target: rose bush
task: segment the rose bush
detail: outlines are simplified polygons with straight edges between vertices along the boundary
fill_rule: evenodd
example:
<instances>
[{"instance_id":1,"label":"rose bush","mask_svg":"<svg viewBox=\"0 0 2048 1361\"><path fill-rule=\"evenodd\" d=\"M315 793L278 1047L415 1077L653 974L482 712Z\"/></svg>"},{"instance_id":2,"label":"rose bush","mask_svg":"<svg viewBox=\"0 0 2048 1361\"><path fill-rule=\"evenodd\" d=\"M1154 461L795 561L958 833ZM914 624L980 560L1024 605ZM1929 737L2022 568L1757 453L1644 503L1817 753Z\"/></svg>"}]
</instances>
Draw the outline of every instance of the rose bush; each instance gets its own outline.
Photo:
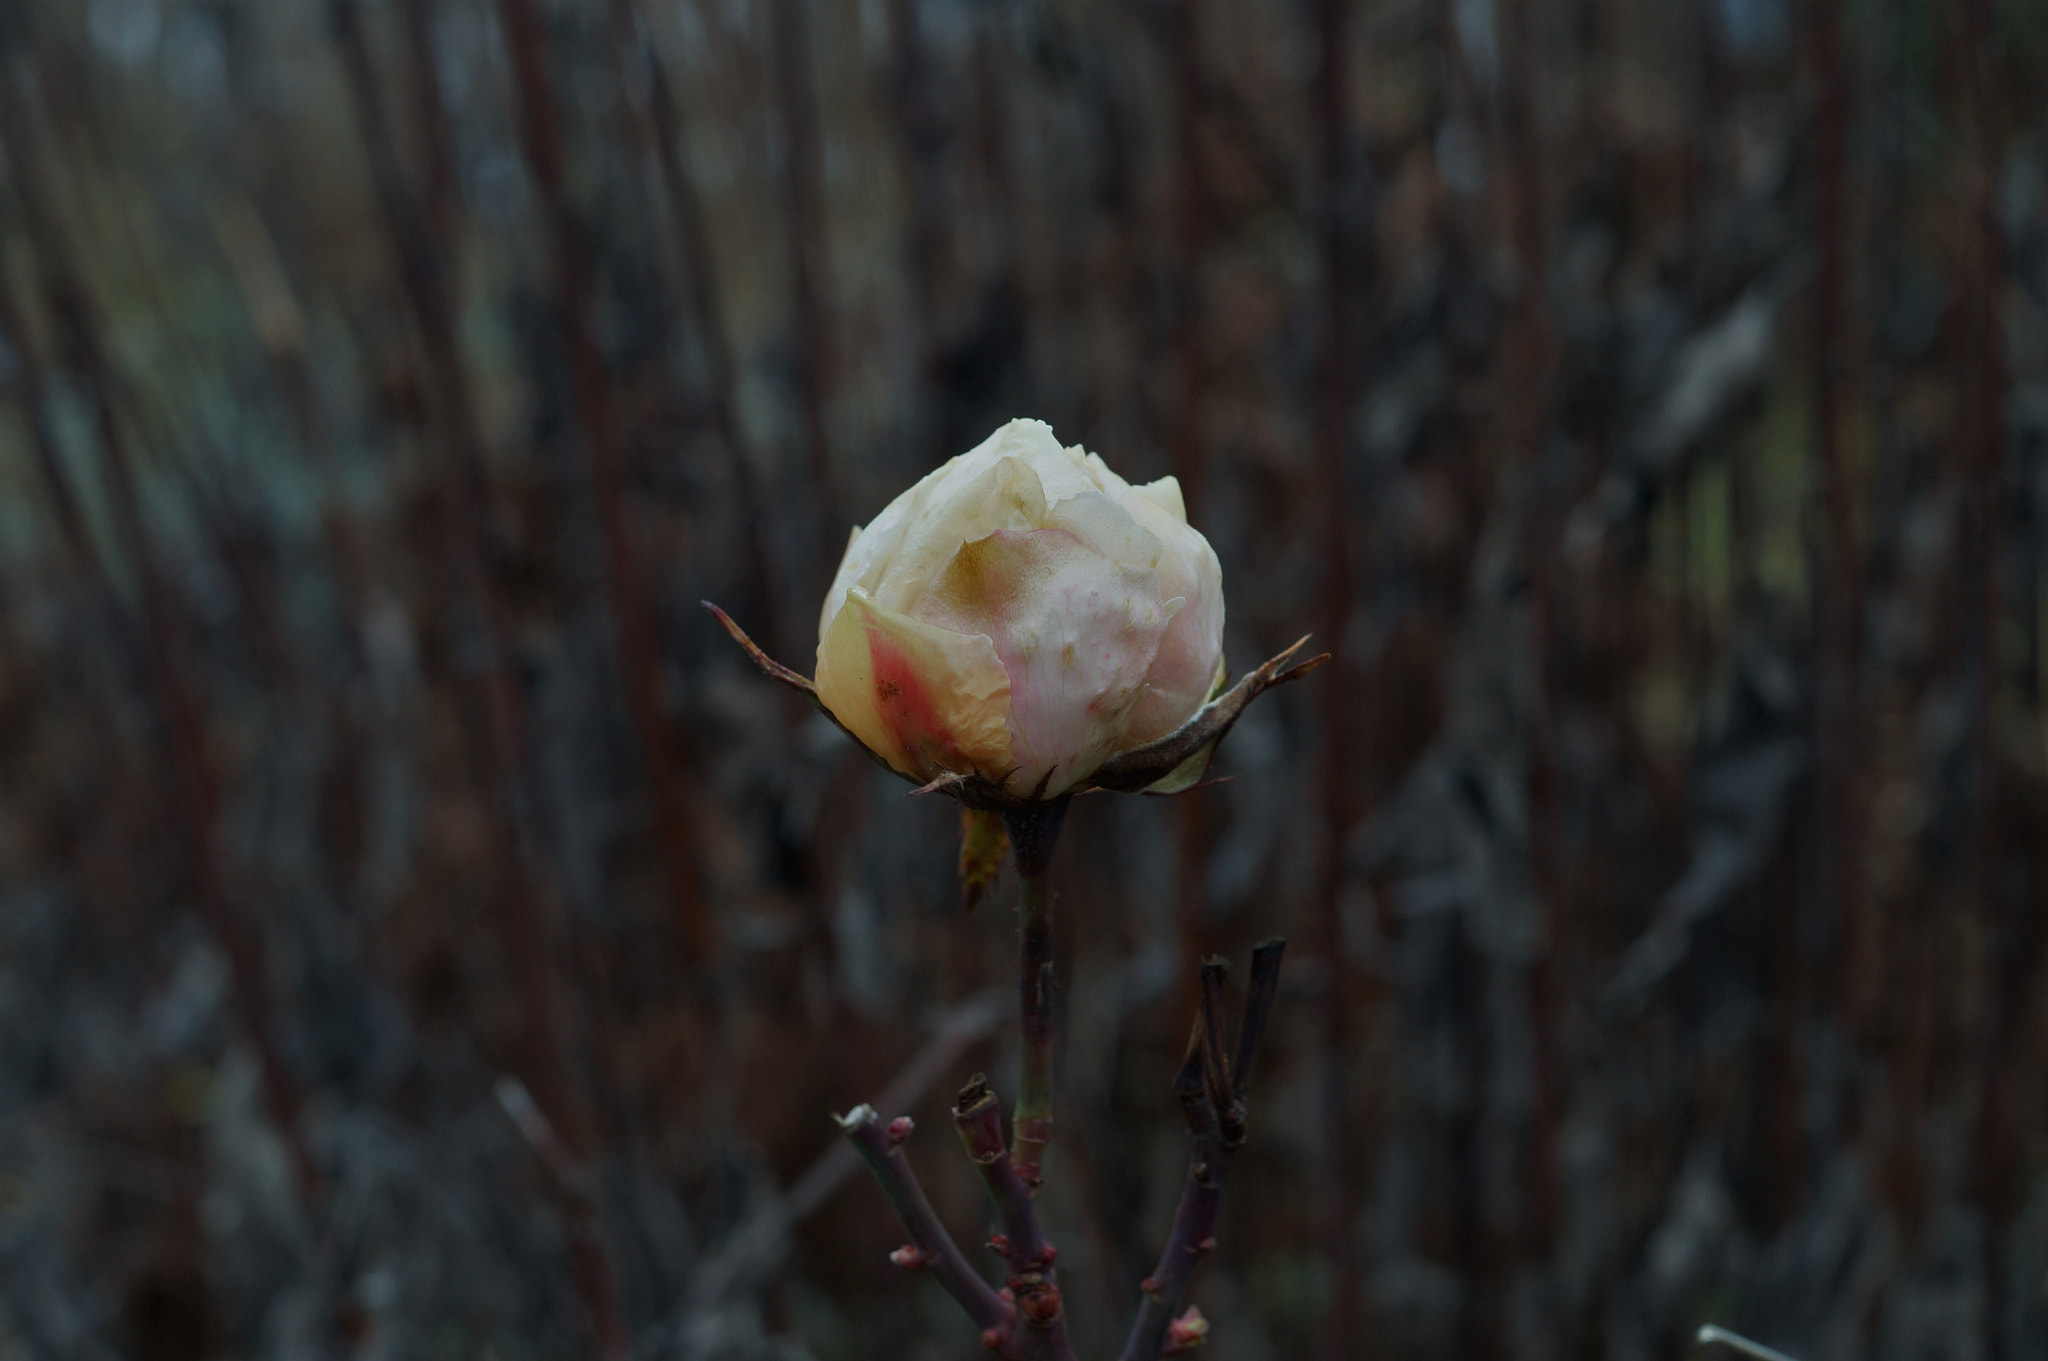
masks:
<instances>
[{"instance_id":1,"label":"rose bush","mask_svg":"<svg viewBox=\"0 0 2048 1361\"><path fill-rule=\"evenodd\" d=\"M977 447L934 470L854 533L821 611L815 680L817 698L845 728L897 771L921 782L945 775L978 776L1016 794L1054 799L1084 781L1116 754L1163 738L1196 714L1221 681L1224 608L1218 560L1205 538L1191 527L1174 477L1134 487L1080 447L1062 448L1044 422L1014 419Z\"/></svg>"}]
</instances>

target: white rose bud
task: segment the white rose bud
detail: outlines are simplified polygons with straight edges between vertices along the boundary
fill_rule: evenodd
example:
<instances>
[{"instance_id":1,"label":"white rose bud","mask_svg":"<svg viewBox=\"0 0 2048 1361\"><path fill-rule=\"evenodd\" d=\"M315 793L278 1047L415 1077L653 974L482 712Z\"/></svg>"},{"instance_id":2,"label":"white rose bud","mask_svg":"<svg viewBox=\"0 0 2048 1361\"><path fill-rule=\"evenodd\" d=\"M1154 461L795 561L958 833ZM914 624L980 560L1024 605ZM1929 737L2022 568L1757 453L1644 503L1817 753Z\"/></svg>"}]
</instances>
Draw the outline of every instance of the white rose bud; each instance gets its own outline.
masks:
<instances>
[{"instance_id":1,"label":"white rose bud","mask_svg":"<svg viewBox=\"0 0 2048 1361\"><path fill-rule=\"evenodd\" d=\"M855 529L821 614L815 683L817 700L851 733L899 772L923 783L949 774L998 781L1014 796L1055 798L1086 780L1114 755L1170 735L1200 710L1221 681L1224 608L1218 560L1204 536L1188 526L1180 488L1172 476L1135 488L1079 447L1062 448L1043 422L1015 419L969 453L953 458L893 501L864 529Z\"/></svg>"}]
</instances>

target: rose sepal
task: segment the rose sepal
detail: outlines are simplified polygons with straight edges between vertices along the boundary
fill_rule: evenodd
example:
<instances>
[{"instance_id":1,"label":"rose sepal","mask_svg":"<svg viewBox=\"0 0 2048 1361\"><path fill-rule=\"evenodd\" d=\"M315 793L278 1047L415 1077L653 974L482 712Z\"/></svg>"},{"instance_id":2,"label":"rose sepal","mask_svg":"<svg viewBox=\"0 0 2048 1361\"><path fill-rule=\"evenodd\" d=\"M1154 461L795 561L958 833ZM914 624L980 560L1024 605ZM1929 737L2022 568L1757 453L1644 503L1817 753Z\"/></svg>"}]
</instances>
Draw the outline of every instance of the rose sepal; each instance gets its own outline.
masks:
<instances>
[{"instance_id":1,"label":"rose sepal","mask_svg":"<svg viewBox=\"0 0 2048 1361\"><path fill-rule=\"evenodd\" d=\"M1267 690L1303 677L1331 659L1328 652L1293 662L1309 640L1305 635L1208 701L1178 729L1152 742L1116 753L1070 792L1100 791L1167 794L1182 793L1200 783L1209 756L1252 701ZM1008 786L1016 772L946 771L921 784L893 767L886 758L865 745L820 699L814 681L767 655L726 612L708 600L701 602L765 675L799 692L876 762L914 786L911 795L946 794L970 808L993 813L1025 812L1044 802L1050 771L1031 792L1021 794Z\"/></svg>"}]
</instances>

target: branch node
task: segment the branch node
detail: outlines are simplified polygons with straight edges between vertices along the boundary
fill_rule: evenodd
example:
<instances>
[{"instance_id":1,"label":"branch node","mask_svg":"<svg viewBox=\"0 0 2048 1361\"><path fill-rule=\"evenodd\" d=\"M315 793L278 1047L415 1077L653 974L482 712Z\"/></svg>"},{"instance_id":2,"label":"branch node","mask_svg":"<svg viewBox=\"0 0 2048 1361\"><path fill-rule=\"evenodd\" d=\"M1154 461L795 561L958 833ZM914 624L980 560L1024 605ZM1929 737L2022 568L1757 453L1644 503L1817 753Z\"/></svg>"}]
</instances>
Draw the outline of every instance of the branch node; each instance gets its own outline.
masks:
<instances>
[{"instance_id":1,"label":"branch node","mask_svg":"<svg viewBox=\"0 0 2048 1361\"><path fill-rule=\"evenodd\" d=\"M989 1166L1005 1154L1001 1125L1000 1101L982 1074L976 1073L959 1093L954 1110L954 1116L962 1140L971 1158L979 1165Z\"/></svg>"},{"instance_id":2,"label":"branch node","mask_svg":"<svg viewBox=\"0 0 2048 1361\"><path fill-rule=\"evenodd\" d=\"M1060 1321L1063 1305L1061 1293L1057 1285L1037 1271L1029 1271L1010 1278L1017 1300L1018 1315L1034 1327L1049 1328Z\"/></svg>"}]
</instances>

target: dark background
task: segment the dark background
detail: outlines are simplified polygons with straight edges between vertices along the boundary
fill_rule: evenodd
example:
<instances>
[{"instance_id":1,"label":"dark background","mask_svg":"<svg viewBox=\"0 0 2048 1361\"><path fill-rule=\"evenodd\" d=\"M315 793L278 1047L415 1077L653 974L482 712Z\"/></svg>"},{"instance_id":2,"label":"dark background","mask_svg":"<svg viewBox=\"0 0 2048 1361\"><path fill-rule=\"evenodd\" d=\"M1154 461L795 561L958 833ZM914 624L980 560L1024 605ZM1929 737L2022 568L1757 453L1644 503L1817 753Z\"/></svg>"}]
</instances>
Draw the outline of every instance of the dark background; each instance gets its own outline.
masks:
<instances>
[{"instance_id":1,"label":"dark background","mask_svg":"<svg viewBox=\"0 0 2048 1361\"><path fill-rule=\"evenodd\" d=\"M1085 1355L1112 1352L1168 1221L1185 1149L1168 1087L1191 1014L1195 959L1283 931L1295 940L1218 1252L1195 1284L1219 1357L1678 1359L1702 1321L1737 1327L1811 1361L2048 1356L2048 992L2041 985L2048 766L2048 9L2033 0L273 0L12 0L0 19L0 1357L854 1358L980 1355L949 1301L884 1259L901 1238L876 1187L835 1160L829 1114L899 1082L925 1184L969 1243L985 1214L943 1108L974 1067L1011 1089L1012 879L970 917L956 902L954 806L917 799L745 662L696 602L711 597L800 670L847 527L1012 415L1039 416L1134 480L1175 473L1223 563L1236 671L1309 631L1338 661L1254 706L1218 762L1234 781L1175 800L1080 798L1059 855L1063 1102L1046 1211Z\"/></svg>"}]
</instances>

